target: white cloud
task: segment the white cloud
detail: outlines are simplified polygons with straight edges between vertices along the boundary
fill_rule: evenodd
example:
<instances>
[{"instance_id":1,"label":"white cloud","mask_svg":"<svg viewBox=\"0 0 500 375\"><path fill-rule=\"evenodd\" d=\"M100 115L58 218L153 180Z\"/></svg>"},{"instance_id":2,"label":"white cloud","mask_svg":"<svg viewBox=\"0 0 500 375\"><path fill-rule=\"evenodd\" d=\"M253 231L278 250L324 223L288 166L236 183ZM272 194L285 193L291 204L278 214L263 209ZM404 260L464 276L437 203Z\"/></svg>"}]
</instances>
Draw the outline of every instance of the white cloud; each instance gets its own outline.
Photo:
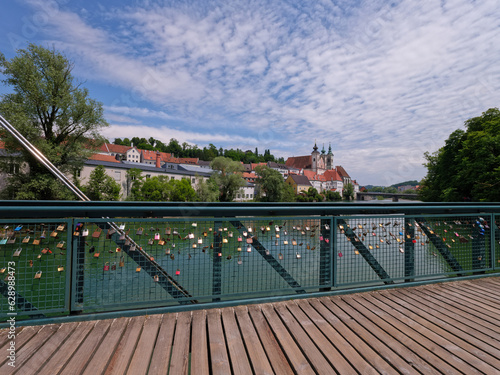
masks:
<instances>
[{"instance_id":1,"label":"white cloud","mask_svg":"<svg viewBox=\"0 0 500 375\"><path fill-rule=\"evenodd\" d=\"M128 116L143 124L149 119L148 126L114 125L111 129L134 136L156 133L201 145L218 142L225 147L251 145L263 142L277 154L299 155L310 153L314 139L332 143L337 160L361 183L385 183L391 174L395 183L407 173L415 173L407 179L420 178L426 173L421 166L423 152L436 150L453 130L460 127L466 119L498 104L500 88L500 47L496 41L499 30L500 9L496 0L486 0L472 4L469 0L435 1L398 1L392 5L383 1L363 2L360 6L344 1L335 5L326 1L312 3L305 6L299 1L215 1L140 5L131 2L123 8L101 10L102 24L89 18L87 8L84 19L68 4L64 6L53 5L53 15L44 31L57 47L78 58L78 73L88 79L107 83L132 93L136 101L129 104L112 97L105 108L111 121L123 123ZM45 1L29 0L36 10L47 6ZM431 138L433 149L421 148Z\"/></svg>"}]
</instances>

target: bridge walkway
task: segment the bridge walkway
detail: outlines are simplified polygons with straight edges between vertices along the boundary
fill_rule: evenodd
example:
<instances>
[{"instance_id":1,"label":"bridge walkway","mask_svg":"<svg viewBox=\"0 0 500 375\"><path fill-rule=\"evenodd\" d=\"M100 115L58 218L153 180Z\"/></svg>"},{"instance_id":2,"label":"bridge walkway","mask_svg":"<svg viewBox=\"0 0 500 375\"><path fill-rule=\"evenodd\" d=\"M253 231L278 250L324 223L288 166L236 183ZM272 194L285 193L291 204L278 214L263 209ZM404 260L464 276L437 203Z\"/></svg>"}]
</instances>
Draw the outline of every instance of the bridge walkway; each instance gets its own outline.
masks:
<instances>
[{"instance_id":1,"label":"bridge walkway","mask_svg":"<svg viewBox=\"0 0 500 375\"><path fill-rule=\"evenodd\" d=\"M500 374L500 277L488 277L477 279L346 295L293 300L282 302L112 319L22 327L17 328L15 367L9 366L6 356L10 345L7 328L0 331L0 374L134 374L311 374L443 374Z\"/></svg>"}]
</instances>

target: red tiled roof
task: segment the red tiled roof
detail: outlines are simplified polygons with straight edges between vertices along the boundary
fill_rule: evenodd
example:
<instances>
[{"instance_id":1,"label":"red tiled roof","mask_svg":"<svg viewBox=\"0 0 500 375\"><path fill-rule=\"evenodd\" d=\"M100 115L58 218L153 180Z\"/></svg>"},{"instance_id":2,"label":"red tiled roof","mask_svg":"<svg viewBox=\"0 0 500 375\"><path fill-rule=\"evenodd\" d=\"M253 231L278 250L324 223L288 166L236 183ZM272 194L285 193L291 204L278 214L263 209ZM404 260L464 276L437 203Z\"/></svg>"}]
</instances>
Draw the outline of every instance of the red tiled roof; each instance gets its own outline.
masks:
<instances>
[{"instance_id":1,"label":"red tiled roof","mask_svg":"<svg viewBox=\"0 0 500 375\"><path fill-rule=\"evenodd\" d=\"M125 154L128 150L132 148L131 146L116 145L114 144L105 143L98 149L102 152L110 153L114 153Z\"/></svg>"},{"instance_id":2,"label":"red tiled roof","mask_svg":"<svg viewBox=\"0 0 500 375\"><path fill-rule=\"evenodd\" d=\"M313 156L309 155L307 156L289 157L286 162L285 165L291 167L302 169L308 169L312 168L312 157Z\"/></svg>"},{"instance_id":3,"label":"red tiled roof","mask_svg":"<svg viewBox=\"0 0 500 375\"><path fill-rule=\"evenodd\" d=\"M345 178L350 178L350 177L343 167L341 166L336 166L336 170L340 176L340 177Z\"/></svg>"},{"instance_id":4,"label":"red tiled roof","mask_svg":"<svg viewBox=\"0 0 500 375\"><path fill-rule=\"evenodd\" d=\"M329 170L325 171L324 175L327 180L340 181L342 181L342 179L336 170Z\"/></svg>"},{"instance_id":5,"label":"red tiled roof","mask_svg":"<svg viewBox=\"0 0 500 375\"><path fill-rule=\"evenodd\" d=\"M88 159L92 160L103 161L109 162L120 163L114 156L108 155L98 154L94 154Z\"/></svg>"},{"instance_id":6,"label":"red tiled roof","mask_svg":"<svg viewBox=\"0 0 500 375\"><path fill-rule=\"evenodd\" d=\"M263 162L261 163L251 163L251 167L252 171L255 170L256 167L259 166L267 166L267 163Z\"/></svg>"},{"instance_id":7,"label":"red tiled roof","mask_svg":"<svg viewBox=\"0 0 500 375\"><path fill-rule=\"evenodd\" d=\"M195 165L197 164L199 159L197 158L178 158L179 162L179 163L184 164L191 164Z\"/></svg>"},{"instance_id":8,"label":"red tiled roof","mask_svg":"<svg viewBox=\"0 0 500 375\"><path fill-rule=\"evenodd\" d=\"M316 172L315 172L311 170L304 170L303 173L303 175L307 177L310 180L314 179L316 175Z\"/></svg>"}]
</instances>

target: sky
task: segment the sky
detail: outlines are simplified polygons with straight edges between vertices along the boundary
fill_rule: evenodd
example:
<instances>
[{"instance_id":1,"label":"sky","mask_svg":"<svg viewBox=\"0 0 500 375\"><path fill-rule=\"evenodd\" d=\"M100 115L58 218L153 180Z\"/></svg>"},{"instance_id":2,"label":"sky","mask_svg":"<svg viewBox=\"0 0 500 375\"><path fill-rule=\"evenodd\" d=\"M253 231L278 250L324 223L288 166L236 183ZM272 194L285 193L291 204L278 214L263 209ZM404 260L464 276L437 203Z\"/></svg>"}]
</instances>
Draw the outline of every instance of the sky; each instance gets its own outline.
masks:
<instances>
[{"instance_id":1,"label":"sky","mask_svg":"<svg viewBox=\"0 0 500 375\"><path fill-rule=\"evenodd\" d=\"M101 133L111 141L116 137L153 137L167 144L171 138L203 147L213 143L217 147L268 150L276 156L290 157L310 154L316 141L319 148L332 146L335 165L341 165L361 185L384 185L422 179L426 173L424 153L438 150L453 131L464 127L464 121L500 104L500 8L498 0L420 0L385 1L323 0L308 1L294 0L187 0L183 1L123 0L100 1L62 0L9 0L0 4L0 51L9 59L30 43L56 48L76 64L72 73L90 92L91 97L103 103L106 119L111 126ZM0 93L10 92L10 88L0 85Z\"/></svg>"}]
</instances>

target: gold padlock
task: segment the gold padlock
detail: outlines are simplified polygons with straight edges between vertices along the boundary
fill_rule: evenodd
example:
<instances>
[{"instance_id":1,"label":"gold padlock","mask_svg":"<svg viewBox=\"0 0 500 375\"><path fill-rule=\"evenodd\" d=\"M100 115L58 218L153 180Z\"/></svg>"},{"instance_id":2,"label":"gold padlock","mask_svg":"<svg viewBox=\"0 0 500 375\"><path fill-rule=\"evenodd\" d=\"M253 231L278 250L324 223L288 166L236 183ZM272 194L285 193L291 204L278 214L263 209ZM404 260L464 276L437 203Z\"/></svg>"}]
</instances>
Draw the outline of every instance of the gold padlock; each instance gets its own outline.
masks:
<instances>
[{"instance_id":1,"label":"gold padlock","mask_svg":"<svg viewBox=\"0 0 500 375\"><path fill-rule=\"evenodd\" d=\"M59 271L57 272L61 272L64 271L64 267L63 266L59 266L57 270Z\"/></svg>"},{"instance_id":2,"label":"gold padlock","mask_svg":"<svg viewBox=\"0 0 500 375\"><path fill-rule=\"evenodd\" d=\"M42 271L37 271L35 274L34 279L40 279L42 274Z\"/></svg>"}]
</instances>

